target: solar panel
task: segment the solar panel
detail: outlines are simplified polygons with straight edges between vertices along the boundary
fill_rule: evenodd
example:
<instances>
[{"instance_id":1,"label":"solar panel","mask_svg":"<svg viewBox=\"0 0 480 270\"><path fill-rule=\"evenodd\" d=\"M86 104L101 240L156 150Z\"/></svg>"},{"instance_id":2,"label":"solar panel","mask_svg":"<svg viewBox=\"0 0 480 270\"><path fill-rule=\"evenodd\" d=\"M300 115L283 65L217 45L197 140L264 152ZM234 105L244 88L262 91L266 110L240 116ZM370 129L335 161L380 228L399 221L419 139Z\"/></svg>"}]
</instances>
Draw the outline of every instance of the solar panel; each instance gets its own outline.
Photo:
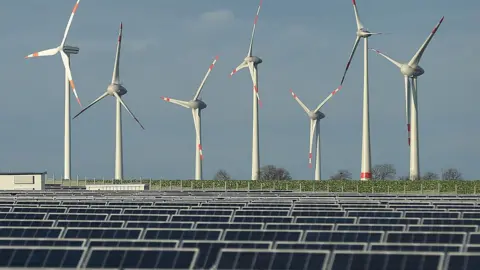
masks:
<instances>
[{"instance_id":1,"label":"solar panel","mask_svg":"<svg viewBox=\"0 0 480 270\"><path fill-rule=\"evenodd\" d=\"M82 239L69 239L61 238L63 239L45 238L0 238L0 246L61 246L80 247L84 246L86 240Z\"/></svg>"},{"instance_id":2,"label":"solar panel","mask_svg":"<svg viewBox=\"0 0 480 270\"><path fill-rule=\"evenodd\" d=\"M126 209L124 210L124 214L136 214L157 215L173 215L178 213L178 209L147 209L144 208L140 209Z\"/></svg>"},{"instance_id":3,"label":"solar panel","mask_svg":"<svg viewBox=\"0 0 480 270\"><path fill-rule=\"evenodd\" d=\"M458 253L454 252L456 253L450 253L445 256L447 256L445 264L445 270L477 270L480 264L480 254L478 253L464 252L466 253Z\"/></svg>"},{"instance_id":4,"label":"solar panel","mask_svg":"<svg viewBox=\"0 0 480 270\"><path fill-rule=\"evenodd\" d=\"M333 229L335 225L333 224L324 224L304 223L305 224L299 223L288 224L282 223L267 223L265 229L270 230L333 230Z\"/></svg>"},{"instance_id":5,"label":"solar panel","mask_svg":"<svg viewBox=\"0 0 480 270\"><path fill-rule=\"evenodd\" d=\"M432 211L426 212L427 211L417 212L412 211L410 212L405 212L405 217L409 217L428 218L458 218L460 217L460 213L458 212L430 212Z\"/></svg>"},{"instance_id":6,"label":"solar panel","mask_svg":"<svg viewBox=\"0 0 480 270\"><path fill-rule=\"evenodd\" d=\"M377 218L363 217L359 217L359 224L396 224L401 225L401 224L405 225L414 224L420 224L420 218Z\"/></svg>"},{"instance_id":7,"label":"solar panel","mask_svg":"<svg viewBox=\"0 0 480 270\"><path fill-rule=\"evenodd\" d=\"M380 242L383 238L384 232L378 231L318 231L305 231L305 242Z\"/></svg>"},{"instance_id":8,"label":"solar panel","mask_svg":"<svg viewBox=\"0 0 480 270\"><path fill-rule=\"evenodd\" d=\"M250 223L292 223L294 218L295 217L287 216L282 217L272 216L271 217L265 216L234 216L233 218L233 222Z\"/></svg>"},{"instance_id":9,"label":"solar panel","mask_svg":"<svg viewBox=\"0 0 480 270\"><path fill-rule=\"evenodd\" d=\"M469 252L480 252L480 244L470 244L466 245L466 251Z\"/></svg>"},{"instance_id":10,"label":"solar panel","mask_svg":"<svg viewBox=\"0 0 480 270\"><path fill-rule=\"evenodd\" d=\"M116 208L69 208L68 211L68 213L79 213L98 214L120 214L122 211L122 209Z\"/></svg>"},{"instance_id":11,"label":"solar panel","mask_svg":"<svg viewBox=\"0 0 480 270\"><path fill-rule=\"evenodd\" d=\"M409 225L408 227L408 231L438 232L474 232L478 231L478 226L476 225Z\"/></svg>"},{"instance_id":12,"label":"solar panel","mask_svg":"<svg viewBox=\"0 0 480 270\"><path fill-rule=\"evenodd\" d=\"M215 269L231 269L274 270L294 269L303 270L313 270L324 269L325 265L326 265L329 253L328 251L285 250L247 249L222 249L216 264Z\"/></svg>"},{"instance_id":13,"label":"solar panel","mask_svg":"<svg viewBox=\"0 0 480 270\"><path fill-rule=\"evenodd\" d=\"M300 241L304 232L300 230L293 230L289 231L283 230L238 230L226 229L224 235L224 240L235 241Z\"/></svg>"},{"instance_id":14,"label":"solar panel","mask_svg":"<svg viewBox=\"0 0 480 270\"><path fill-rule=\"evenodd\" d=\"M439 270L442 264L443 258L443 253L420 253L406 252L356 251L335 251L332 255L328 269L335 270L368 270L372 269L399 270Z\"/></svg>"},{"instance_id":15,"label":"solar panel","mask_svg":"<svg viewBox=\"0 0 480 270\"><path fill-rule=\"evenodd\" d=\"M0 212L10 212L11 208L12 207L2 207L4 206L0 207Z\"/></svg>"},{"instance_id":16,"label":"solar panel","mask_svg":"<svg viewBox=\"0 0 480 270\"><path fill-rule=\"evenodd\" d=\"M462 245L458 244L431 244L397 243L388 243L390 244L382 243L372 243L370 246L370 250L375 251L400 251L433 252L458 252L462 250Z\"/></svg>"},{"instance_id":17,"label":"solar panel","mask_svg":"<svg viewBox=\"0 0 480 270\"><path fill-rule=\"evenodd\" d=\"M181 245L182 248L196 248L199 250L198 255L194 268L197 269L209 269L213 267L222 248L249 249L271 249L271 242L248 242L244 243L225 241L183 241Z\"/></svg>"},{"instance_id":18,"label":"solar panel","mask_svg":"<svg viewBox=\"0 0 480 270\"><path fill-rule=\"evenodd\" d=\"M338 224L336 228L336 230L343 231L405 231L406 225L388 224L359 224L361 225L353 224Z\"/></svg>"},{"instance_id":19,"label":"solar panel","mask_svg":"<svg viewBox=\"0 0 480 270\"><path fill-rule=\"evenodd\" d=\"M225 223L205 222L199 222L197 223L196 224L196 229L223 229L221 230L230 229L262 229L263 227L263 223Z\"/></svg>"},{"instance_id":20,"label":"solar panel","mask_svg":"<svg viewBox=\"0 0 480 270\"><path fill-rule=\"evenodd\" d=\"M346 213L345 211L325 211L305 210L301 211L295 210L293 210L291 215L296 217L298 216L302 216L309 217L307 216L314 217L343 217L347 214Z\"/></svg>"},{"instance_id":21,"label":"solar panel","mask_svg":"<svg viewBox=\"0 0 480 270\"><path fill-rule=\"evenodd\" d=\"M296 217L295 222L296 223L315 223L338 224L336 223L345 224L352 224L356 223L357 218L353 217Z\"/></svg>"},{"instance_id":22,"label":"solar panel","mask_svg":"<svg viewBox=\"0 0 480 270\"><path fill-rule=\"evenodd\" d=\"M139 268L160 269L190 269L196 259L197 253L196 249L159 248L122 248L100 247L93 247L89 252L84 266L88 268L118 268L125 269L130 268L135 269Z\"/></svg>"},{"instance_id":23,"label":"solar panel","mask_svg":"<svg viewBox=\"0 0 480 270\"><path fill-rule=\"evenodd\" d=\"M213 229L154 229L147 229L145 234L144 239L169 240L219 240L223 230Z\"/></svg>"},{"instance_id":24,"label":"solar panel","mask_svg":"<svg viewBox=\"0 0 480 270\"><path fill-rule=\"evenodd\" d=\"M458 219L457 218L451 219L430 218L429 218L424 218L422 221L423 224L442 225L475 225L480 226L480 219L468 219L464 218Z\"/></svg>"},{"instance_id":25,"label":"solar panel","mask_svg":"<svg viewBox=\"0 0 480 270\"><path fill-rule=\"evenodd\" d=\"M192 210L181 210L179 211L179 215L211 215L230 216L235 211L231 210L226 210L222 209L212 210L194 209Z\"/></svg>"},{"instance_id":26,"label":"solar panel","mask_svg":"<svg viewBox=\"0 0 480 270\"><path fill-rule=\"evenodd\" d=\"M106 205L106 202L94 202L90 201L86 202L68 201L63 201L62 205L67 206L73 206L77 207L82 205L89 206L102 206Z\"/></svg>"},{"instance_id":27,"label":"solar panel","mask_svg":"<svg viewBox=\"0 0 480 270\"><path fill-rule=\"evenodd\" d=\"M167 240L169 241L163 240L107 240L101 239L103 240L89 240L89 247L137 247L135 248L144 247L167 248L174 248L178 247L179 241L175 240Z\"/></svg>"},{"instance_id":28,"label":"solar panel","mask_svg":"<svg viewBox=\"0 0 480 270\"><path fill-rule=\"evenodd\" d=\"M156 215L136 214L111 214L109 220L113 220L132 221L167 221L169 217L169 215Z\"/></svg>"},{"instance_id":29,"label":"solar panel","mask_svg":"<svg viewBox=\"0 0 480 270\"><path fill-rule=\"evenodd\" d=\"M298 242L276 242L274 249L292 249L296 250L300 249L317 250L327 250L331 251L338 250L355 250L360 251L367 250L367 243L359 243L337 242L320 242L316 243Z\"/></svg>"},{"instance_id":30,"label":"solar panel","mask_svg":"<svg viewBox=\"0 0 480 270\"><path fill-rule=\"evenodd\" d=\"M44 207L13 207L12 212L16 212L41 213L65 213L67 209L66 207L60 208L56 208L48 207L50 208Z\"/></svg>"},{"instance_id":31,"label":"solar panel","mask_svg":"<svg viewBox=\"0 0 480 270\"><path fill-rule=\"evenodd\" d=\"M135 221L128 221L126 224L126 228L166 228L189 229L193 228L194 224L194 222L161 222Z\"/></svg>"},{"instance_id":32,"label":"solar panel","mask_svg":"<svg viewBox=\"0 0 480 270\"><path fill-rule=\"evenodd\" d=\"M391 232L387 232L386 238L386 242L393 243L418 243L441 244L464 244L466 237L466 233L456 232L457 233L449 232Z\"/></svg>"},{"instance_id":33,"label":"solar panel","mask_svg":"<svg viewBox=\"0 0 480 270\"><path fill-rule=\"evenodd\" d=\"M57 228L35 227L0 227L0 237L5 237L28 238L59 238L62 232L63 232L63 228Z\"/></svg>"},{"instance_id":34,"label":"solar panel","mask_svg":"<svg viewBox=\"0 0 480 270\"><path fill-rule=\"evenodd\" d=\"M384 217L395 218L399 218L402 216L402 212L398 212L376 211L349 211L347 214L348 217Z\"/></svg>"},{"instance_id":35,"label":"solar panel","mask_svg":"<svg viewBox=\"0 0 480 270\"><path fill-rule=\"evenodd\" d=\"M190 215L173 215L171 219L171 221L178 222L229 222L229 221L231 217L229 216L220 216Z\"/></svg>"},{"instance_id":36,"label":"solar panel","mask_svg":"<svg viewBox=\"0 0 480 270\"><path fill-rule=\"evenodd\" d=\"M9 227L52 227L55 221L35 220L10 220L6 219L4 220L0 220L0 226Z\"/></svg>"},{"instance_id":37,"label":"solar panel","mask_svg":"<svg viewBox=\"0 0 480 270\"><path fill-rule=\"evenodd\" d=\"M271 209L269 210L239 210L235 212L235 216L286 216L290 213L289 212L288 210L277 210Z\"/></svg>"},{"instance_id":38,"label":"solar panel","mask_svg":"<svg viewBox=\"0 0 480 270\"><path fill-rule=\"evenodd\" d=\"M46 214L47 213L23 213L25 212L19 213L15 213L9 212L11 213L0 213L0 220L3 219L18 219L22 220L29 219L37 219L42 220L45 218Z\"/></svg>"},{"instance_id":39,"label":"solar panel","mask_svg":"<svg viewBox=\"0 0 480 270\"><path fill-rule=\"evenodd\" d=\"M108 214L91 214L71 213L49 213L46 219L51 220L106 220L108 216Z\"/></svg>"},{"instance_id":40,"label":"solar panel","mask_svg":"<svg viewBox=\"0 0 480 270\"><path fill-rule=\"evenodd\" d=\"M78 221L74 220L61 220L57 221L56 227L78 227L99 228L122 228L124 225L124 221L86 221L82 220Z\"/></svg>"},{"instance_id":41,"label":"solar panel","mask_svg":"<svg viewBox=\"0 0 480 270\"><path fill-rule=\"evenodd\" d=\"M268 211L269 209L276 210L290 211L291 207L290 206L286 207L273 207L271 206L265 207L249 206L245 206L247 207L243 207L242 210L249 211Z\"/></svg>"},{"instance_id":42,"label":"solar panel","mask_svg":"<svg viewBox=\"0 0 480 270\"><path fill-rule=\"evenodd\" d=\"M141 206L152 206L153 204L153 202L144 202L136 201L134 202L109 202L108 205L111 206Z\"/></svg>"},{"instance_id":43,"label":"solar panel","mask_svg":"<svg viewBox=\"0 0 480 270\"><path fill-rule=\"evenodd\" d=\"M81 261L85 249L77 247L74 248L70 247L0 247L0 267L41 267L76 268Z\"/></svg>"},{"instance_id":44,"label":"solar panel","mask_svg":"<svg viewBox=\"0 0 480 270\"><path fill-rule=\"evenodd\" d=\"M101 239L139 239L143 229L137 228L128 228L130 229L122 228L73 228L69 227L71 228L66 228L65 238L79 238L90 239L94 238Z\"/></svg>"}]
</instances>

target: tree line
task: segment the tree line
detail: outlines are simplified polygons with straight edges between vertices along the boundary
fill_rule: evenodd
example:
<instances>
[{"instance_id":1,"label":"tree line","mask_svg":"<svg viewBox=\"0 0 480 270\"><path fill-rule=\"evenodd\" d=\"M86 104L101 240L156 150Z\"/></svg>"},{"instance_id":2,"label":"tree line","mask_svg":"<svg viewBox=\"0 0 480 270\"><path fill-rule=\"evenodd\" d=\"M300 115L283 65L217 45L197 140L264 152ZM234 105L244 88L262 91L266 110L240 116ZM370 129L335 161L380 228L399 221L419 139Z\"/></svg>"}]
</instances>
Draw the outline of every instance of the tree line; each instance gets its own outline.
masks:
<instances>
[{"instance_id":1,"label":"tree line","mask_svg":"<svg viewBox=\"0 0 480 270\"><path fill-rule=\"evenodd\" d=\"M372 180L409 180L409 176L398 176L394 164L379 164L372 167ZM268 165L261 167L258 180L292 180L292 176L288 170L284 168L271 165ZM457 168L450 168L443 170L440 174L430 171L426 172L418 179L411 179L414 180L463 180L462 174ZM352 174L349 170L341 169L329 177L330 180L349 180L353 179ZM226 170L221 169L214 175L213 180L234 180Z\"/></svg>"}]
</instances>

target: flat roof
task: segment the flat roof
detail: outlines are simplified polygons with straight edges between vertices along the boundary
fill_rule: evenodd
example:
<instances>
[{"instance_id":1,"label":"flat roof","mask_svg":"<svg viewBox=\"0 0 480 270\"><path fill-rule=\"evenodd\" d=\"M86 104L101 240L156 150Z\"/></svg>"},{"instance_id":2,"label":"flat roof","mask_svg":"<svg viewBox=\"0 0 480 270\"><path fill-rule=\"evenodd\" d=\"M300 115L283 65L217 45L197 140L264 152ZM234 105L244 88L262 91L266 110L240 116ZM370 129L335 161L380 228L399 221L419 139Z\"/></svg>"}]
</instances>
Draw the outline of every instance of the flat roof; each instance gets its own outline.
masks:
<instances>
[{"instance_id":1,"label":"flat roof","mask_svg":"<svg viewBox=\"0 0 480 270\"><path fill-rule=\"evenodd\" d=\"M47 174L46 170L45 172L0 172L0 175L37 175L41 174L42 175Z\"/></svg>"}]
</instances>

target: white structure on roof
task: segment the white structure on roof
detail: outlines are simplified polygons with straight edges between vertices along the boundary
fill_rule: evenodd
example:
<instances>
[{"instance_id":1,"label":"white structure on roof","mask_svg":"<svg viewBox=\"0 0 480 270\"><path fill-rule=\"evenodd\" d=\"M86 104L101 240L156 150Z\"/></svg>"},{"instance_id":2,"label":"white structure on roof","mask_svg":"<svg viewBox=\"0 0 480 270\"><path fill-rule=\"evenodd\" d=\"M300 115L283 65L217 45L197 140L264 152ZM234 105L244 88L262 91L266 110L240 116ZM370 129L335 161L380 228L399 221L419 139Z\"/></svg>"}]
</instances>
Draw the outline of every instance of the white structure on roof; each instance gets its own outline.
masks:
<instances>
[{"instance_id":1,"label":"white structure on roof","mask_svg":"<svg viewBox=\"0 0 480 270\"><path fill-rule=\"evenodd\" d=\"M0 173L0 190L45 190L45 184L46 176L47 172L10 172L6 173Z\"/></svg>"},{"instance_id":2,"label":"white structure on roof","mask_svg":"<svg viewBox=\"0 0 480 270\"><path fill-rule=\"evenodd\" d=\"M111 190L116 191L135 190L148 190L149 186L145 184L104 184L106 185L99 184L96 184L92 185L86 185L86 190Z\"/></svg>"}]
</instances>

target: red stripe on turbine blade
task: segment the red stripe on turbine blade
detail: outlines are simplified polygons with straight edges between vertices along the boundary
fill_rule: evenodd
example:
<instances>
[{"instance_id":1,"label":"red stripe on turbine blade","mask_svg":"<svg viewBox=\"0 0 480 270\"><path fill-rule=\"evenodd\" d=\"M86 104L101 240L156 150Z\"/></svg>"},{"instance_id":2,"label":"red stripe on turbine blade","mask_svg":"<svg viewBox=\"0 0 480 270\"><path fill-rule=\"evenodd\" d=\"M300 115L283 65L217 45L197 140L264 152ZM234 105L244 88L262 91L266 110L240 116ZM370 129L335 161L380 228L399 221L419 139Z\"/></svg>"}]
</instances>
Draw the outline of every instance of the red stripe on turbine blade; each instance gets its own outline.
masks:
<instances>
[{"instance_id":1,"label":"red stripe on turbine blade","mask_svg":"<svg viewBox=\"0 0 480 270\"><path fill-rule=\"evenodd\" d=\"M408 138L408 144L410 147L411 143L411 138Z\"/></svg>"},{"instance_id":2,"label":"red stripe on turbine blade","mask_svg":"<svg viewBox=\"0 0 480 270\"><path fill-rule=\"evenodd\" d=\"M435 34L437 31L441 23L443 22L444 18L443 16L437 25L432 31L432 34Z\"/></svg>"},{"instance_id":3,"label":"red stripe on turbine blade","mask_svg":"<svg viewBox=\"0 0 480 270\"><path fill-rule=\"evenodd\" d=\"M202 145L200 144L198 144L198 149L201 150L202 150Z\"/></svg>"},{"instance_id":4,"label":"red stripe on turbine blade","mask_svg":"<svg viewBox=\"0 0 480 270\"><path fill-rule=\"evenodd\" d=\"M411 127L410 124L407 124L407 129L409 133L411 131Z\"/></svg>"},{"instance_id":5,"label":"red stripe on turbine blade","mask_svg":"<svg viewBox=\"0 0 480 270\"><path fill-rule=\"evenodd\" d=\"M352 0L354 6L356 6L356 0Z\"/></svg>"},{"instance_id":6,"label":"red stripe on turbine blade","mask_svg":"<svg viewBox=\"0 0 480 270\"><path fill-rule=\"evenodd\" d=\"M170 102L170 98L166 97L160 97L164 100Z\"/></svg>"},{"instance_id":7,"label":"red stripe on turbine blade","mask_svg":"<svg viewBox=\"0 0 480 270\"><path fill-rule=\"evenodd\" d=\"M72 11L72 12L74 15L76 11L78 7L78 5L79 3L77 2L74 7Z\"/></svg>"},{"instance_id":8,"label":"red stripe on turbine blade","mask_svg":"<svg viewBox=\"0 0 480 270\"><path fill-rule=\"evenodd\" d=\"M361 172L360 177L362 179L371 179L372 175L370 172Z\"/></svg>"}]
</instances>

